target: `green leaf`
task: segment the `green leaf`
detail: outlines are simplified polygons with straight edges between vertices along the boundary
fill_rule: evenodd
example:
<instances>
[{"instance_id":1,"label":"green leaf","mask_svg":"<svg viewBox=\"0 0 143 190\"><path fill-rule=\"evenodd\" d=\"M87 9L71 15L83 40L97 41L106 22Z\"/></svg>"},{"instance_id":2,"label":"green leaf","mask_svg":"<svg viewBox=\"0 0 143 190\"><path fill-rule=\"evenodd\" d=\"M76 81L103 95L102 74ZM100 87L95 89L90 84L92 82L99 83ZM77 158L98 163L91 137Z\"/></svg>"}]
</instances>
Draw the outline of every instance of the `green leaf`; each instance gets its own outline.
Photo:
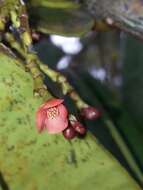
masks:
<instances>
[{"instance_id":1,"label":"green leaf","mask_svg":"<svg viewBox=\"0 0 143 190\"><path fill-rule=\"evenodd\" d=\"M124 99L124 105L133 120L132 124L130 122L127 128L127 125L128 121L124 116L123 119L126 124L124 130L122 127L122 131L123 130L126 137L131 145L133 150L137 156L138 159L143 169L143 145L142 147L143 141L143 124L142 126L143 120L143 103L142 99L143 95L143 87L142 89L143 83L143 74L142 76L143 70L143 63L142 65L143 57L142 53L143 47L143 46L142 42L138 40L131 37L131 36L127 35L125 42L124 54L125 54L124 58L123 71L123 86L122 91ZM133 125L133 121L134 123L134 127Z\"/></svg>"},{"instance_id":2,"label":"green leaf","mask_svg":"<svg viewBox=\"0 0 143 190\"><path fill-rule=\"evenodd\" d=\"M1 65L0 70L0 142L1 146L0 151L0 171L6 183L9 187L9 189L18 190L29 190L36 189L41 190L45 189L56 190L57 188L64 190L70 189L71 190L76 190L80 189L85 190L89 189L112 190L132 190L130 189L139 190L140 188L136 183L121 166L99 143L90 133L83 139L76 139L70 142L64 139L64 138L61 134L57 135L48 135L47 132L39 134L35 128L35 112L38 106L42 103L42 99L33 97L33 82L31 76L23 70L23 68L19 66L19 61L3 53L0 53L0 61Z\"/></svg>"},{"instance_id":3,"label":"green leaf","mask_svg":"<svg viewBox=\"0 0 143 190\"><path fill-rule=\"evenodd\" d=\"M71 36L80 36L90 31L93 25L93 21L91 17L90 16L79 9L64 9L41 7L32 7L30 4L29 8L29 12L31 20L31 23L32 25L35 29L44 33L57 34Z\"/></svg>"},{"instance_id":4,"label":"green leaf","mask_svg":"<svg viewBox=\"0 0 143 190\"><path fill-rule=\"evenodd\" d=\"M38 7L42 6L52 8L74 8L78 7L77 3L76 3L71 0L30 0L29 2L32 6L36 6Z\"/></svg>"},{"instance_id":5,"label":"green leaf","mask_svg":"<svg viewBox=\"0 0 143 190\"><path fill-rule=\"evenodd\" d=\"M10 13L10 11L15 9L15 7L19 7L20 3L18 0L7 0L5 1L0 1L0 16L1 18L6 17L8 17Z\"/></svg>"}]
</instances>

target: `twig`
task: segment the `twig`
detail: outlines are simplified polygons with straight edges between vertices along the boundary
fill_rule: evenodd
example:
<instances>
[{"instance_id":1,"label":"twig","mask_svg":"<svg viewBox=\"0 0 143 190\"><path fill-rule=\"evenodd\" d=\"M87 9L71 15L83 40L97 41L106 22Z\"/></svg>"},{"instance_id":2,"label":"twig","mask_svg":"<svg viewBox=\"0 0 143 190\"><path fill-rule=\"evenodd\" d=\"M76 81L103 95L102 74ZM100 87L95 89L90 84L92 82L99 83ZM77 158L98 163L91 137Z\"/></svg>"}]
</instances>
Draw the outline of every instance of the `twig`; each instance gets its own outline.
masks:
<instances>
[{"instance_id":1,"label":"twig","mask_svg":"<svg viewBox=\"0 0 143 190\"><path fill-rule=\"evenodd\" d=\"M68 95L70 96L72 100L74 100L75 103L79 110L83 108L88 107L88 104L87 104L82 100L78 94L71 85L70 85L65 76L64 76L60 73L51 69L46 65L41 63L42 62L38 62L39 64L40 69L53 81L57 83L61 86L62 91L64 95Z\"/></svg>"}]
</instances>

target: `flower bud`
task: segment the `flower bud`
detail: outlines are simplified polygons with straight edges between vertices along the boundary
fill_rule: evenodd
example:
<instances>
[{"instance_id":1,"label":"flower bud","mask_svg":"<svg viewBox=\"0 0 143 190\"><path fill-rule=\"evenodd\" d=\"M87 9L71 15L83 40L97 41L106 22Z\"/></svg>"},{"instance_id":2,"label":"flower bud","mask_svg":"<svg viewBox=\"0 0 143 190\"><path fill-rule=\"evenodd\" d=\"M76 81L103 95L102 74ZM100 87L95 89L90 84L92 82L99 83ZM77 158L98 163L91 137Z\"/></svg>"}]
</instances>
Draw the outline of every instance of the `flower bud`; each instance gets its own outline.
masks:
<instances>
[{"instance_id":1,"label":"flower bud","mask_svg":"<svg viewBox=\"0 0 143 190\"><path fill-rule=\"evenodd\" d=\"M75 131L81 135L85 135L86 133L86 129L80 122L76 121L72 120L74 121L70 121L71 126L73 127Z\"/></svg>"},{"instance_id":2,"label":"flower bud","mask_svg":"<svg viewBox=\"0 0 143 190\"><path fill-rule=\"evenodd\" d=\"M95 108L90 106L89 107L83 108L81 110L81 116L85 118L86 119L93 120L99 118L101 114L102 113Z\"/></svg>"},{"instance_id":3,"label":"flower bud","mask_svg":"<svg viewBox=\"0 0 143 190\"><path fill-rule=\"evenodd\" d=\"M40 33L33 31L31 35L32 35L32 38L33 42L38 42L39 41L41 37Z\"/></svg>"},{"instance_id":4,"label":"flower bud","mask_svg":"<svg viewBox=\"0 0 143 190\"><path fill-rule=\"evenodd\" d=\"M70 140L77 136L77 134L75 130L73 130L75 129L71 127L67 127L63 132L63 136L67 139Z\"/></svg>"}]
</instances>

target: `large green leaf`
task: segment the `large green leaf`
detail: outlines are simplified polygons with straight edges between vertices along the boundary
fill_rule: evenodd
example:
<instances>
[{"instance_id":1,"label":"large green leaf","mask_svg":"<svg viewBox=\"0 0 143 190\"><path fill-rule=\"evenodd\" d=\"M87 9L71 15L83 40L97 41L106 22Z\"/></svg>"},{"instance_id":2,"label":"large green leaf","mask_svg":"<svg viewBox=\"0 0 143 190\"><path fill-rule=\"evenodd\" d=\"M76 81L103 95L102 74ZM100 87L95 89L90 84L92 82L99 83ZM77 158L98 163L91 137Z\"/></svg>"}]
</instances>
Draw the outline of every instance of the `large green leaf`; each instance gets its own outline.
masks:
<instances>
[{"instance_id":1,"label":"large green leaf","mask_svg":"<svg viewBox=\"0 0 143 190\"><path fill-rule=\"evenodd\" d=\"M80 189L85 190L89 189L112 190L119 190L117 189L128 190L132 189L136 190L140 188L135 182L121 166L98 142L93 136L89 134L83 139L76 139L70 142L64 139L62 135L49 135L46 133L38 134L35 128L35 112L38 106L42 103L42 99L33 97L33 82L31 76L18 66L18 60L8 56L4 53L0 53L0 61L1 65L0 70L0 142L1 146L0 153L0 171L5 182L9 189L18 190L30 190L34 189L41 190L45 189L56 190L57 188L65 190L69 189L74 190Z\"/></svg>"}]
</instances>

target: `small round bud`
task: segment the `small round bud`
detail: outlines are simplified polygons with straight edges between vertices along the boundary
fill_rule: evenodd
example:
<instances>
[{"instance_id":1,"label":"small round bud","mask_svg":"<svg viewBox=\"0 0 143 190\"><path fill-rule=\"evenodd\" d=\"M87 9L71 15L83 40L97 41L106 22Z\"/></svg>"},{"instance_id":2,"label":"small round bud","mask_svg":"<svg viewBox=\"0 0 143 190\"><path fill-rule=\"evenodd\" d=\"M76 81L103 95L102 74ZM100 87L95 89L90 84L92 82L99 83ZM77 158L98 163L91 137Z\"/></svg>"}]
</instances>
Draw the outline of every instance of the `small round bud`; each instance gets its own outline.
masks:
<instances>
[{"instance_id":1,"label":"small round bud","mask_svg":"<svg viewBox=\"0 0 143 190\"><path fill-rule=\"evenodd\" d=\"M105 20L108 25L112 26L114 23L113 19L109 17L108 16Z\"/></svg>"},{"instance_id":2,"label":"small round bud","mask_svg":"<svg viewBox=\"0 0 143 190\"><path fill-rule=\"evenodd\" d=\"M33 31L32 32L32 39L34 42L38 42L39 41L41 37L40 33Z\"/></svg>"},{"instance_id":3,"label":"small round bud","mask_svg":"<svg viewBox=\"0 0 143 190\"><path fill-rule=\"evenodd\" d=\"M77 136L77 134L75 130L73 130L75 129L71 127L67 127L63 132L63 136L67 139L70 140Z\"/></svg>"},{"instance_id":4,"label":"small round bud","mask_svg":"<svg viewBox=\"0 0 143 190\"><path fill-rule=\"evenodd\" d=\"M102 113L95 108L93 107L88 106L90 107L88 107L81 109L81 116L85 118L86 119L93 120L99 118L101 114Z\"/></svg>"},{"instance_id":5,"label":"small round bud","mask_svg":"<svg viewBox=\"0 0 143 190\"><path fill-rule=\"evenodd\" d=\"M86 129L80 122L76 121L70 121L71 126L73 127L75 131L81 135L85 135L86 133Z\"/></svg>"}]
</instances>

